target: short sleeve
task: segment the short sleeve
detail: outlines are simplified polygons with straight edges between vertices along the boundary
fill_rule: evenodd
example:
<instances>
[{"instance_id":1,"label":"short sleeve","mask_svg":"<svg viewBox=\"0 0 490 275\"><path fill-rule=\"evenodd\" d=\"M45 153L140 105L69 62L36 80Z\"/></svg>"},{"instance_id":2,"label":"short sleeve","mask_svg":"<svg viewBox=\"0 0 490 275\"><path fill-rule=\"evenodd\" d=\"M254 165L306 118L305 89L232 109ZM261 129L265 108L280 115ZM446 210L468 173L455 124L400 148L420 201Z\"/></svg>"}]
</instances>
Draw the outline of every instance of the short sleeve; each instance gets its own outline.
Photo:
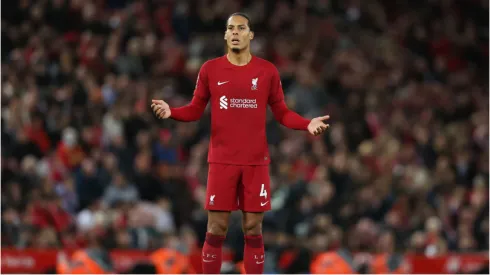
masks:
<instances>
[{"instance_id":1,"label":"short sleeve","mask_svg":"<svg viewBox=\"0 0 490 275\"><path fill-rule=\"evenodd\" d=\"M273 65L272 68L271 87L268 99L268 104L271 105L273 104L284 100L284 93L282 87L282 85L278 70Z\"/></svg>"},{"instance_id":2,"label":"short sleeve","mask_svg":"<svg viewBox=\"0 0 490 275\"><path fill-rule=\"evenodd\" d=\"M210 98L210 94L208 82L208 78L207 71L208 64L207 62L202 65L197 78L194 92L194 96L196 96L206 101Z\"/></svg>"}]
</instances>

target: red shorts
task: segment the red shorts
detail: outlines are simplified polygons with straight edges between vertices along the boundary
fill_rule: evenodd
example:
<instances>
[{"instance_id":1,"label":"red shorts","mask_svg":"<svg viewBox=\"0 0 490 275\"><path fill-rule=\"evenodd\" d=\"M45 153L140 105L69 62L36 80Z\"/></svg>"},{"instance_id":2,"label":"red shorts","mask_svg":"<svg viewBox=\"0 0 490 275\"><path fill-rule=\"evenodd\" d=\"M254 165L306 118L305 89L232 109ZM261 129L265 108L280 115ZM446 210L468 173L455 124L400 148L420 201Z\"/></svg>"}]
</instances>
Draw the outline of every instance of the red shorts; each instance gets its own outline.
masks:
<instances>
[{"instance_id":1,"label":"red shorts","mask_svg":"<svg viewBox=\"0 0 490 275\"><path fill-rule=\"evenodd\" d=\"M269 169L268 165L259 166L241 165L234 165L210 163L209 165L207 189L206 194L206 204L205 208L208 210L229 211L241 210L245 212L264 212L271 209L270 184Z\"/></svg>"}]
</instances>

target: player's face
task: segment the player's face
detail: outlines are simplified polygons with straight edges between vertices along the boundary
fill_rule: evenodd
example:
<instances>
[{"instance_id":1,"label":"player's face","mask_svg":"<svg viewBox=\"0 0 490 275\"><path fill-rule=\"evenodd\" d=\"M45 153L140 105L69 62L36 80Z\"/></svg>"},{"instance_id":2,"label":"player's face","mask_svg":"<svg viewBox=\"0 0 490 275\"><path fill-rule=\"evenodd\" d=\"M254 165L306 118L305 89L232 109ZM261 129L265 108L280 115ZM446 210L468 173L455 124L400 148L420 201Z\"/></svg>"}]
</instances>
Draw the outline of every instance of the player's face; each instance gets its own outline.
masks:
<instances>
[{"instance_id":1,"label":"player's face","mask_svg":"<svg viewBox=\"0 0 490 275\"><path fill-rule=\"evenodd\" d=\"M229 48L235 51L240 51L249 47L250 42L253 38L253 32L249 29L248 24L248 20L241 16L233 16L228 19L227 25L227 29L225 33L225 39Z\"/></svg>"}]
</instances>

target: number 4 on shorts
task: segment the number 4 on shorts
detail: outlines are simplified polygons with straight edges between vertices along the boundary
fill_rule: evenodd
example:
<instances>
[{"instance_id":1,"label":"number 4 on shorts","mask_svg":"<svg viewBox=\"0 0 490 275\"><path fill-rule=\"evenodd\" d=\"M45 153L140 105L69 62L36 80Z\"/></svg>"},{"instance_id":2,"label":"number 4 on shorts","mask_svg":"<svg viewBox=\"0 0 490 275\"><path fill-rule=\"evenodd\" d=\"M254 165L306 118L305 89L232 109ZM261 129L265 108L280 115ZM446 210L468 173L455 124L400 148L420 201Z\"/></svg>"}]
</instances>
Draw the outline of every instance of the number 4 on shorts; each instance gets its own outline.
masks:
<instances>
[{"instance_id":1,"label":"number 4 on shorts","mask_svg":"<svg viewBox=\"0 0 490 275\"><path fill-rule=\"evenodd\" d=\"M261 190L260 194L261 198L262 196L266 198L267 200L267 191L265 189L265 184L262 184L261 186Z\"/></svg>"}]
</instances>

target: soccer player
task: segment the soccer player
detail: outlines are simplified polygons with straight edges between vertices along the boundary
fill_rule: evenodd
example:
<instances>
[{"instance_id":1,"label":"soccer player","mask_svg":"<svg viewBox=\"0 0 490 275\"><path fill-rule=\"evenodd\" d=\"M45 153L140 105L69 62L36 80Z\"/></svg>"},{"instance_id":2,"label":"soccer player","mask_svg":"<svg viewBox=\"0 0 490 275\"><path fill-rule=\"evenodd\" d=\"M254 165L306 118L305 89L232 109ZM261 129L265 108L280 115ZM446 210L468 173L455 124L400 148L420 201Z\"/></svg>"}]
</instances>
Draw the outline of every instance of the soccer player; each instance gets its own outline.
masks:
<instances>
[{"instance_id":1,"label":"soccer player","mask_svg":"<svg viewBox=\"0 0 490 275\"><path fill-rule=\"evenodd\" d=\"M208 102L211 102L211 133L208 160L209 164L206 208L208 212L207 232L202 253L203 272L209 274L220 273L222 258L222 247L227 231L231 211L239 209L243 211L242 227L245 235L244 266L247 273L262 274L264 266L264 247L262 237L262 223L264 212L271 209L269 167L270 159L266 134L266 110L269 105L276 119L283 125L292 129L308 131L315 136L324 132L330 126L324 123L330 116L319 117L308 120L288 109L285 103L279 73L272 63L252 55L250 51L250 42L254 37L249 17L242 13L234 13L227 20L224 37L229 52L225 55L205 62L199 72L193 98L188 105L178 108L172 108L162 100L152 100L151 106L156 116L162 119L171 118L178 121L195 121L200 119Z\"/></svg>"}]
</instances>

